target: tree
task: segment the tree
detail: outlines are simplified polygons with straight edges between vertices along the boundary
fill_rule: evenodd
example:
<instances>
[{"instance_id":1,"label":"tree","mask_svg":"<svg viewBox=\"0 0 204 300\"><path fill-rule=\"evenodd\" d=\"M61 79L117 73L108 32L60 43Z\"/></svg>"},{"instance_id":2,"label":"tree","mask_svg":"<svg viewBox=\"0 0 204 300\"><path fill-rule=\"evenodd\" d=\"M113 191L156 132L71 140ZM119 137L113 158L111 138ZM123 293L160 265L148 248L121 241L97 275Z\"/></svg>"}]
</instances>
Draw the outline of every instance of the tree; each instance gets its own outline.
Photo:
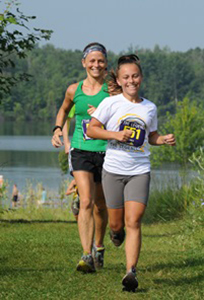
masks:
<instances>
[{"instance_id":1,"label":"tree","mask_svg":"<svg viewBox=\"0 0 204 300\"><path fill-rule=\"evenodd\" d=\"M176 138L176 147L168 147L164 146L160 147L152 147L152 162L158 164L163 161L170 162L179 162L185 169L190 159L194 152L195 153L202 147L204 146L204 122L203 109L200 105L199 107L196 102L191 102L186 96L182 101L178 102L176 106L176 111L175 115L170 115L168 111L166 114L166 121L162 128L161 133L165 134L170 133L174 133Z\"/></svg>"},{"instance_id":2,"label":"tree","mask_svg":"<svg viewBox=\"0 0 204 300\"><path fill-rule=\"evenodd\" d=\"M18 6L17 0L10 0L7 4L5 11L0 15L0 84L1 88L0 93L0 102L2 99L4 94L8 94L11 92L11 88L18 82L24 80L29 80L30 75L24 72L19 74L17 76L12 73L12 71L15 67L15 56L19 59L23 59L27 56L27 52L33 49L37 43L42 39L49 40L52 32L51 30L47 30L34 28L32 33L26 25L29 21L36 18L35 16L27 16L22 13L17 6ZM14 6L16 6L16 10L15 13L11 12ZM21 31L29 32L26 34Z\"/></svg>"}]
</instances>

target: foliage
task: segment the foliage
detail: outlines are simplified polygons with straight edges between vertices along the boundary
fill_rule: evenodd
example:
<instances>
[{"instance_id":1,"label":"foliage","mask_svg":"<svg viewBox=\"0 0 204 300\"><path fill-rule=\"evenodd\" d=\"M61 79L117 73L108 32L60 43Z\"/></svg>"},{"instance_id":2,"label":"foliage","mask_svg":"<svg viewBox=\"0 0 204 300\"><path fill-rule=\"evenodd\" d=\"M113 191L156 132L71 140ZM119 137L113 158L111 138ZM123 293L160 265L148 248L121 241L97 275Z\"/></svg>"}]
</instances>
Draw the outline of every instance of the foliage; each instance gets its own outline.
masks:
<instances>
[{"instance_id":1,"label":"foliage","mask_svg":"<svg viewBox=\"0 0 204 300\"><path fill-rule=\"evenodd\" d=\"M24 189L21 194L17 203L17 207L13 209L3 207L2 209L1 220L19 220L27 222L32 221L54 221L74 220L73 215L66 212L71 212L70 204L71 202L71 198L65 195L65 190L67 187L67 181L62 182L57 193L46 189L47 195L47 200L44 202L42 202L42 193L43 187L41 183L35 184L28 180Z\"/></svg>"},{"instance_id":2,"label":"foliage","mask_svg":"<svg viewBox=\"0 0 204 300\"><path fill-rule=\"evenodd\" d=\"M21 73L27 73L32 75L30 82L21 82L13 88L10 96L5 96L2 102L2 107L1 118L8 119L18 120L22 119L27 121L32 120L54 120L57 112L63 100L68 85L83 79L85 76L85 72L81 64L82 51L78 50L65 50L56 48L52 45L48 44L40 48L37 46L30 51L24 60L20 60L16 57L13 59L16 66L12 74L16 76ZM158 116L161 122L165 121L166 110L173 115L176 109L177 103L187 96L191 101L195 101L199 105L203 105L204 95L203 81L204 71L204 49L197 48L184 53L180 52L172 52L167 49L161 49L156 46L154 50L142 49L128 49L134 52L136 51L140 58L143 70L144 80L141 89L141 95L153 101L158 107ZM108 69L115 67L119 56L110 51L108 53Z\"/></svg>"},{"instance_id":3,"label":"foliage","mask_svg":"<svg viewBox=\"0 0 204 300\"><path fill-rule=\"evenodd\" d=\"M199 148L204 146L204 119L202 106L197 104L194 100L191 102L189 98L185 97L183 101L179 101L176 106L176 111L175 115L171 115L168 111L166 114L166 121L159 130L161 134L174 133L176 138L176 147L170 147L166 145L158 147L151 147L152 155L152 164L159 164L165 161L171 162L176 161L186 168L190 158L192 154L199 150Z\"/></svg>"},{"instance_id":4,"label":"foliage","mask_svg":"<svg viewBox=\"0 0 204 300\"><path fill-rule=\"evenodd\" d=\"M188 208L188 212L192 219L194 219L194 222L197 222L202 221L204 224L204 212L202 215L199 211L204 210L204 157L203 148L200 148L198 152L193 154L191 160L190 159L191 165L192 163L194 167L197 172L192 186L192 190L191 195L192 193L192 199L191 204Z\"/></svg>"},{"instance_id":5,"label":"foliage","mask_svg":"<svg viewBox=\"0 0 204 300\"><path fill-rule=\"evenodd\" d=\"M167 187L158 188L154 181L153 183L154 187L150 194L150 199L148 205L147 210L144 217L144 221L148 223L156 222L161 221L168 221L176 218L180 218L185 215L189 217L196 222L204 224L204 215L203 213L204 207L204 157L203 148L200 148L195 154L194 152L190 161L195 171L194 176L181 184L179 183L177 178L174 179L170 178L165 178L168 183Z\"/></svg>"},{"instance_id":6,"label":"foliage","mask_svg":"<svg viewBox=\"0 0 204 300\"><path fill-rule=\"evenodd\" d=\"M10 0L7 4L7 6L3 13L0 16L0 83L1 87L0 96L0 100L2 100L3 96L11 92L11 88L18 82L24 80L29 81L30 75L22 70L22 71L17 74L14 73L12 69L16 67L15 59L24 59L27 55L27 51L31 51L35 47L36 43L42 39L49 40L52 32L51 30L47 30L35 28L33 28L33 32L29 32L29 28L28 29L27 24L31 20L35 19L35 16L26 16L19 10L18 6L18 2L15 0ZM14 14L12 11L13 6L16 6L16 10ZM27 30L29 33L22 33ZM17 113L19 112L17 108Z\"/></svg>"},{"instance_id":7,"label":"foliage","mask_svg":"<svg viewBox=\"0 0 204 300\"><path fill-rule=\"evenodd\" d=\"M8 199L8 183L4 181L2 184L1 186L0 184L0 214L2 211L3 205Z\"/></svg>"},{"instance_id":8,"label":"foliage","mask_svg":"<svg viewBox=\"0 0 204 300\"><path fill-rule=\"evenodd\" d=\"M69 169L68 160L68 156L65 152L64 150L63 150L59 152L58 157L59 165L61 170L63 174L67 174Z\"/></svg>"}]
</instances>

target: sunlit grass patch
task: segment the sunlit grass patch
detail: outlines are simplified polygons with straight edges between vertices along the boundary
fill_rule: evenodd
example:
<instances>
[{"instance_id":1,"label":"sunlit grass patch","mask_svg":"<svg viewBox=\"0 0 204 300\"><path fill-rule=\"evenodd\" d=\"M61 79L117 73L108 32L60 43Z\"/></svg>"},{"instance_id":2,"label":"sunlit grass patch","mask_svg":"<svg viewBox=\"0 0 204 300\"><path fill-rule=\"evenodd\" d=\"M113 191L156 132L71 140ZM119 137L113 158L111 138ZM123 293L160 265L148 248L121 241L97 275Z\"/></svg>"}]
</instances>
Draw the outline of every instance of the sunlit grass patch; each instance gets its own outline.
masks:
<instances>
[{"instance_id":1,"label":"sunlit grass patch","mask_svg":"<svg viewBox=\"0 0 204 300\"><path fill-rule=\"evenodd\" d=\"M138 269L139 288L136 294L131 294L122 292L121 280L125 273L125 259L124 244L118 248L114 247L109 238L108 230L105 239L106 252L104 269L92 274L82 274L76 271L76 265L81 256L82 252L78 234L77 224L72 222L50 223L1 223L0 255L1 259L0 270L0 299L95 299L179 299L202 299L204 295L203 286L204 281L203 270L204 263L203 256L203 234L200 226L189 227L190 219L184 219L179 221L148 225L143 224L143 244Z\"/></svg>"}]
</instances>

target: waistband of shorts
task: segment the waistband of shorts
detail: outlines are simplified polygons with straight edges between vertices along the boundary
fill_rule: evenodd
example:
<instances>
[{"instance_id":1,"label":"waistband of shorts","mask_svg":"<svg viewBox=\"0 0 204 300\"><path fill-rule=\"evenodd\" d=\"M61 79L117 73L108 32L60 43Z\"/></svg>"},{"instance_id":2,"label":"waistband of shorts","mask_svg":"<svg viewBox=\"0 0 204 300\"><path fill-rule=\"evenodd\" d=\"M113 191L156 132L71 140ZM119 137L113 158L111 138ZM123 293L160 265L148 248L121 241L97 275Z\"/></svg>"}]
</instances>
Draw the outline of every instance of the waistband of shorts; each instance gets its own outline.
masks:
<instances>
[{"instance_id":1,"label":"waistband of shorts","mask_svg":"<svg viewBox=\"0 0 204 300\"><path fill-rule=\"evenodd\" d=\"M131 177L138 176L147 175L151 175L151 171L148 171L143 173L129 174L131 175L126 174L116 173L108 171L104 168L104 165L102 168L102 173L104 170L104 172L114 176L114 175L117 176Z\"/></svg>"},{"instance_id":2,"label":"waistband of shorts","mask_svg":"<svg viewBox=\"0 0 204 300\"><path fill-rule=\"evenodd\" d=\"M78 152L91 153L91 154L95 153L104 155L105 153L105 151L92 151L86 150L75 148L71 148L71 151L77 150Z\"/></svg>"}]
</instances>

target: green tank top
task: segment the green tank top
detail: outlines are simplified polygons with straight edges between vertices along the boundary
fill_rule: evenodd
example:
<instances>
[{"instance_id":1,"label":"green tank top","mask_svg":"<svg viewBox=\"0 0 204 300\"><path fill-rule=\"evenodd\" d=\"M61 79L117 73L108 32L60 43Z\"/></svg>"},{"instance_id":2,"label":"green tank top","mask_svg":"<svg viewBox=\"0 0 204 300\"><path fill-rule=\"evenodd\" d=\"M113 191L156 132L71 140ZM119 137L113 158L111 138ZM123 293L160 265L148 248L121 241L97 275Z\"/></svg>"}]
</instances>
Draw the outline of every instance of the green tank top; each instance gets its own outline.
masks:
<instances>
[{"instance_id":1,"label":"green tank top","mask_svg":"<svg viewBox=\"0 0 204 300\"><path fill-rule=\"evenodd\" d=\"M104 152L106 149L107 141L89 138L86 134L86 130L90 121L91 117L87 112L89 108L88 104L95 106L93 107L97 107L103 99L109 96L107 89L107 85L108 84L104 83L100 91L95 95L86 95L82 90L83 81L80 81L76 90L73 101L75 105L75 128L72 140L71 141L71 147L83 150L97 152Z\"/></svg>"}]
</instances>

